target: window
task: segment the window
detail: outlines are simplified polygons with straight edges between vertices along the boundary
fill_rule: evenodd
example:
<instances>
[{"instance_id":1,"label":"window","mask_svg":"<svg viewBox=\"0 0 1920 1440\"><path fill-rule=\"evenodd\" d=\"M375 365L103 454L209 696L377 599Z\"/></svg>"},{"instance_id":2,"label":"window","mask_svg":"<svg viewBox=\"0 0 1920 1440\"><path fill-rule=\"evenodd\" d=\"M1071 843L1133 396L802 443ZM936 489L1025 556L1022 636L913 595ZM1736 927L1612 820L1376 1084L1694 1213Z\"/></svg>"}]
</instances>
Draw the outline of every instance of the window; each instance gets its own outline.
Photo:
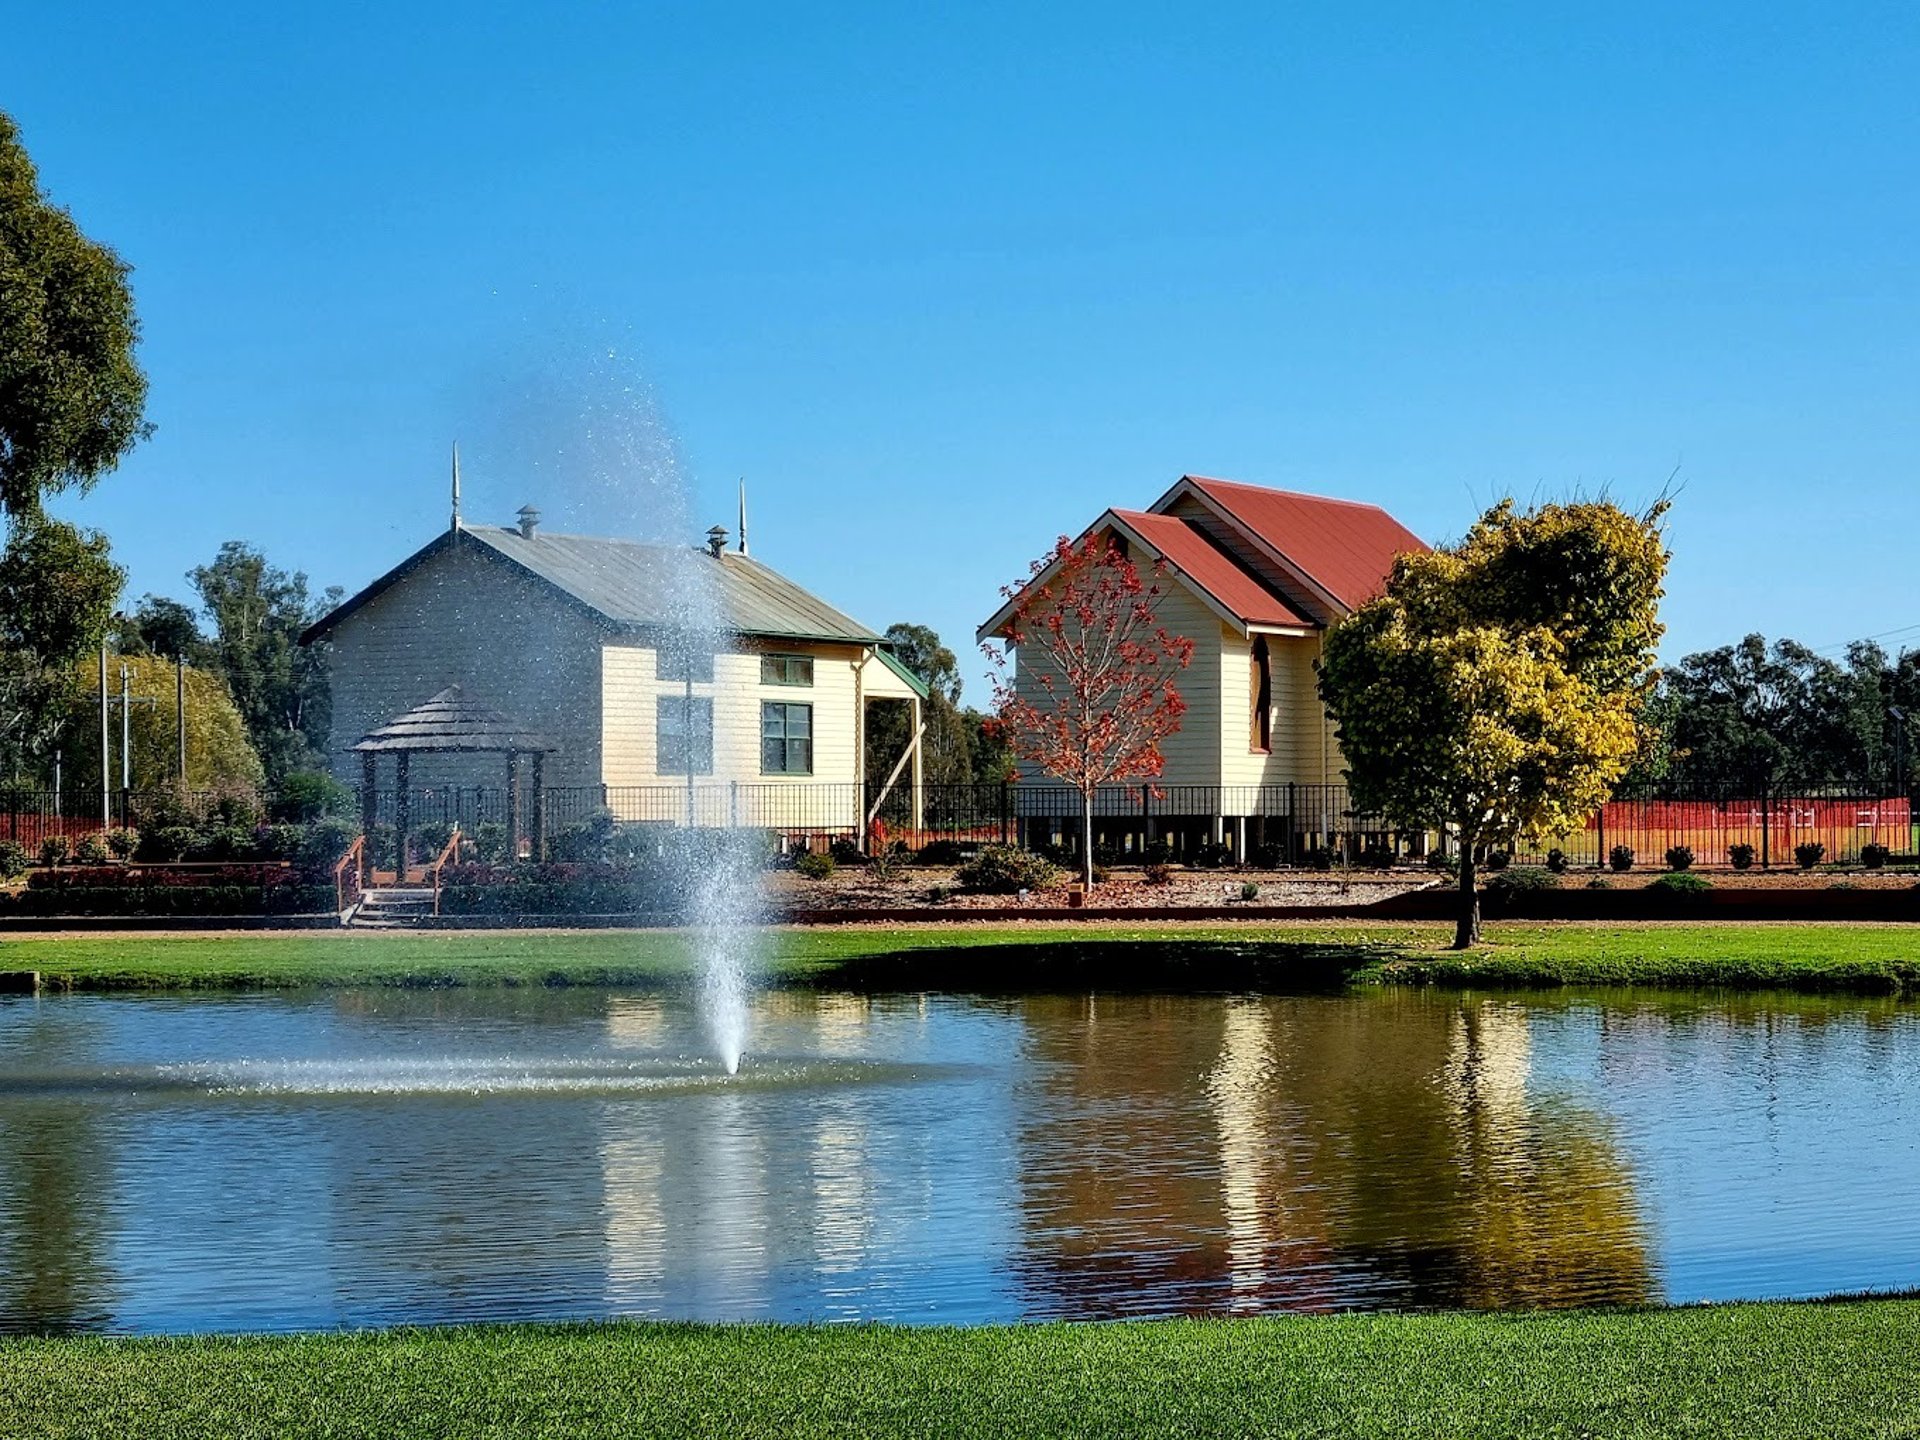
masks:
<instances>
[{"instance_id":1,"label":"window","mask_svg":"<svg viewBox=\"0 0 1920 1440\"><path fill-rule=\"evenodd\" d=\"M1271 748L1272 685L1269 645L1265 636L1255 636L1251 653L1250 688L1251 711L1250 718L1250 750L1255 753L1269 753Z\"/></svg>"},{"instance_id":2,"label":"window","mask_svg":"<svg viewBox=\"0 0 1920 1440\"><path fill-rule=\"evenodd\" d=\"M796 686L811 686L814 681L814 664L811 655L767 654L761 657L761 683L771 685Z\"/></svg>"},{"instance_id":3,"label":"window","mask_svg":"<svg viewBox=\"0 0 1920 1440\"><path fill-rule=\"evenodd\" d=\"M713 700L708 697L687 697L683 695L660 695L657 700L657 773L663 775L713 774Z\"/></svg>"},{"instance_id":4,"label":"window","mask_svg":"<svg viewBox=\"0 0 1920 1440\"><path fill-rule=\"evenodd\" d=\"M763 702L762 707L762 772L768 774L795 774L808 775L813 772L812 725L813 706L781 702Z\"/></svg>"},{"instance_id":5,"label":"window","mask_svg":"<svg viewBox=\"0 0 1920 1440\"><path fill-rule=\"evenodd\" d=\"M689 679L696 683L711 683L714 678L714 656L710 653L696 653L687 646L669 641L657 651L656 672L658 680L686 683Z\"/></svg>"}]
</instances>

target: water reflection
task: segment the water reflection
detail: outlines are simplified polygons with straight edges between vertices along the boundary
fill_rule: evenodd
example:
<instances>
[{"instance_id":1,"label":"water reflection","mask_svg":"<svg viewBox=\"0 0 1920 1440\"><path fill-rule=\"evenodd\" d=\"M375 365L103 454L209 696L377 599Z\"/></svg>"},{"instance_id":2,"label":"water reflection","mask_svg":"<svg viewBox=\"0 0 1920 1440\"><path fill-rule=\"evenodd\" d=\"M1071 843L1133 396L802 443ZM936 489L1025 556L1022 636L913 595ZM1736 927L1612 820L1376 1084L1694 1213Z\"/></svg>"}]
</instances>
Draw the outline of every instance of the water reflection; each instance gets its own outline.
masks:
<instances>
[{"instance_id":1,"label":"water reflection","mask_svg":"<svg viewBox=\"0 0 1920 1440\"><path fill-rule=\"evenodd\" d=\"M622 1314L696 1318L985 1319L1385 1307L1530 1307L1782 1294L1920 1284L1920 1157L1907 1109L1920 1081L1920 1021L1895 1002L1660 1000L1630 995L1538 1000L1390 992L1334 997L1055 996L1014 999L769 995L754 1020L765 1055L732 1081L715 1074L694 1015L673 998L588 991L377 993L183 1000L68 997L0 1002L0 1329L238 1329Z\"/></svg>"}]
</instances>

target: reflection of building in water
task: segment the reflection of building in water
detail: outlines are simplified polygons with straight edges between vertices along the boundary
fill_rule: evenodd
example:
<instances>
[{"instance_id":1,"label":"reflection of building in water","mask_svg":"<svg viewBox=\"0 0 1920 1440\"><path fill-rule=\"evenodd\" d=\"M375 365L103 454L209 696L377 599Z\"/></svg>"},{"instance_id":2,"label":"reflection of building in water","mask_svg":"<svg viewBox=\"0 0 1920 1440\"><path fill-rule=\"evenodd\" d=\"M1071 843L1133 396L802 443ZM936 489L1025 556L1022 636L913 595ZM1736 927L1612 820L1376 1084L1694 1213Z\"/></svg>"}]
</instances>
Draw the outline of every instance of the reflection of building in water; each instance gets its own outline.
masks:
<instances>
[{"instance_id":1,"label":"reflection of building in water","mask_svg":"<svg viewBox=\"0 0 1920 1440\"><path fill-rule=\"evenodd\" d=\"M1079 1001L1044 999L1025 1002L1031 1072L1019 1100L1024 1239L1018 1266L1030 1313L1076 1315L1386 1305L1564 1304L1651 1299L1651 1273L1629 1177L1601 1122L1572 1106L1542 1102L1529 1093L1530 1044L1525 1011L1492 1005L1484 1015L1438 997L1391 995L1361 1002L1279 997L1247 1001L1103 996L1095 1022Z\"/></svg>"},{"instance_id":2,"label":"reflection of building in water","mask_svg":"<svg viewBox=\"0 0 1920 1440\"><path fill-rule=\"evenodd\" d=\"M1309 1192L1291 1173L1290 1132L1293 1120L1276 1077L1275 1006L1266 1000L1238 1000L1227 1004L1219 1058L1207 1085L1218 1133L1219 1184L1226 1234L1228 1309L1251 1310L1286 1304L1288 1308L1316 1308L1313 1277L1325 1264L1324 1233Z\"/></svg>"}]
</instances>

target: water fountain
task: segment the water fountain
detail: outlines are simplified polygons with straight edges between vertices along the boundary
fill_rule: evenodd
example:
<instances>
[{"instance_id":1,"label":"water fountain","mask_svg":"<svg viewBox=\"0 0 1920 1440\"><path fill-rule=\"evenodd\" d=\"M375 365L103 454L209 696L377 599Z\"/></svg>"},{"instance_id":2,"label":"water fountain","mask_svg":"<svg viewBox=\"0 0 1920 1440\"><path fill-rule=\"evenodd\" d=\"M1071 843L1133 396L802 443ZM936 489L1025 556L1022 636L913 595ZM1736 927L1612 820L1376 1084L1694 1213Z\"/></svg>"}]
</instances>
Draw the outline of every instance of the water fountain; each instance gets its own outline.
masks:
<instances>
[{"instance_id":1,"label":"water fountain","mask_svg":"<svg viewBox=\"0 0 1920 1440\"><path fill-rule=\"evenodd\" d=\"M567 530L631 539L652 546L662 571L657 588L667 601L658 653L664 672L685 675L690 734L695 675L704 675L734 645L717 566L719 544L711 555L690 540L699 533L676 440L645 380L619 346L601 343L542 364L537 381L519 386L500 445L502 471L539 476L543 497ZM685 829L662 842L685 912L697 973L696 1002L716 1057L729 1075L737 1073L749 1037L757 926L763 915L760 857L730 831L699 830L694 777L688 774Z\"/></svg>"}]
</instances>

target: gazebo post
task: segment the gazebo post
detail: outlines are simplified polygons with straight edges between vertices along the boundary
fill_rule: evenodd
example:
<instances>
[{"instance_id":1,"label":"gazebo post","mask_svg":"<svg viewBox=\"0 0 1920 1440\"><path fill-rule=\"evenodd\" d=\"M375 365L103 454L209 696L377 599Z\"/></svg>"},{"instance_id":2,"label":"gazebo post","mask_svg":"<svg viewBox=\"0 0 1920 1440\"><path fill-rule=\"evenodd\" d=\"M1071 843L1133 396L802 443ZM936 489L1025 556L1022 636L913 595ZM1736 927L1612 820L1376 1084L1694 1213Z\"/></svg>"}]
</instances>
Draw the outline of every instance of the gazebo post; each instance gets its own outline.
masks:
<instances>
[{"instance_id":1,"label":"gazebo post","mask_svg":"<svg viewBox=\"0 0 1920 1440\"><path fill-rule=\"evenodd\" d=\"M377 755L370 750L362 753L362 784L361 813L363 837L370 837L377 824ZM362 844L359 865L359 882L364 887L368 881L370 868L367 844Z\"/></svg>"},{"instance_id":2,"label":"gazebo post","mask_svg":"<svg viewBox=\"0 0 1920 1440\"><path fill-rule=\"evenodd\" d=\"M410 753L402 749L397 754L395 847L397 884L405 885L408 878L408 838L410 815Z\"/></svg>"},{"instance_id":3,"label":"gazebo post","mask_svg":"<svg viewBox=\"0 0 1920 1440\"><path fill-rule=\"evenodd\" d=\"M521 815L519 785L519 752L510 750L507 754L506 779L507 824L508 834L508 863L518 862L521 833Z\"/></svg>"},{"instance_id":4,"label":"gazebo post","mask_svg":"<svg viewBox=\"0 0 1920 1440\"><path fill-rule=\"evenodd\" d=\"M532 755L531 802L530 826L532 841L532 857L536 864L545 861L544 767L544 753L535 750Z\"/></svg>"}]
</instances>

